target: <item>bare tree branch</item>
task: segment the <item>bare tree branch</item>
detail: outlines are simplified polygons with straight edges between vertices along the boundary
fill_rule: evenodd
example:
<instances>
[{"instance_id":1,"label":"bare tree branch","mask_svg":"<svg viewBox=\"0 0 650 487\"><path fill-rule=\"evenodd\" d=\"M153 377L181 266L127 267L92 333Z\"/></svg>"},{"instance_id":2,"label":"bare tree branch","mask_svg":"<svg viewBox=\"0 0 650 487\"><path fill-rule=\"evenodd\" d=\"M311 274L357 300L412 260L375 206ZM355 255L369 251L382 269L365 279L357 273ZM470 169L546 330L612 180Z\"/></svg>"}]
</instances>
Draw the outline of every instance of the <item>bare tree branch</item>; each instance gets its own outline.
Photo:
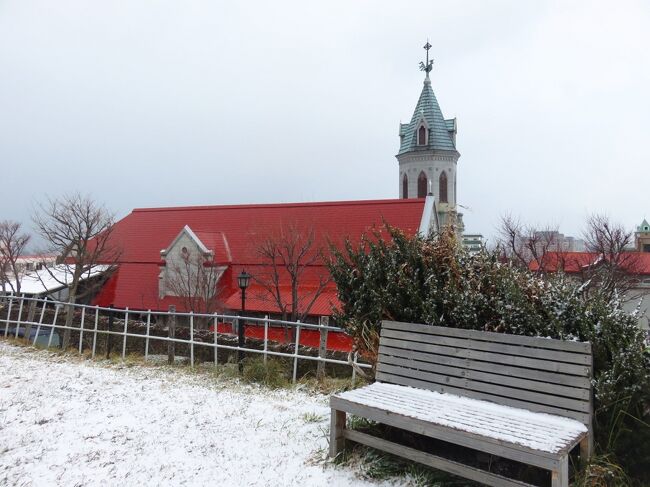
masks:
<instances>
[{"instance_id":1,"label":"bare tree branch","mask_svg":"<svg viewBox=\"0 0 650 487\"><path fill-rule=\"evenodd\" d=\"M28 234L21 233L21 224L17 222L7 221L0 221L0 284L3 291L8 287L11 292L19 294L21 289L21 280L20 271L17 264L20 257L23 253L31 238Z\"/></svg>"},{"instance_id":2,"label":"bare tree branch","mask_svg":"<svg viewBox=\"0 0 650 487\"><path fill-rule=\"evenodd\" d=\"M590 283L590 288L597 288L611 299L616 295L630 299L636 299L635 295L631 292L634 288L639 270L639 253L631 251L633 240L633 233L625 230L622 225L611 222L607 216L600 214L593 214L587 221L587 227L584 234L587 249L598 257L582 268L583 280Z\"/></svg>"},{"instance_id":3,"label":"bare tree branch","mask_svg":"<svg viewBox=\"0 0 650 487\"><path fill-rule=\"evenodd\" d=\"M80 283L84 275L88 275L99 265L113 266L119 260L120 250L112 238L114 216L104 206L97 203L88 196L76 193L56 199L50 199L45 203L38 206L37 212L33 217L33 221L40 236L45 240L49 253L59 255L66 272L64 277L46 267L52 279L67 287L69 292L68 302L72 304L95 291L96 287L81 288ZM65 329L63 343L64 349L69 344L70 330ZM72 313L70 309L65 322L68 327L72 322Z\"/></svg>"},{"instance_id":4,"label":"bare tree branch","mask_svg":"<svg viewBox=\"0 0 650 487\"><path fill-rule=\"evenodd\" d=\"M264 262L263 271L252 278L265 290L258 298L268 300L274 303L282 315L282 319L299 320L304 320L319 297L330 282L329 273L320 273L318 281L307 287L305 273L312 269L323 265L323 249L316 244L316 235L313 228L300 229L296 224L289 224L268 235L260 241L255 243L256 251ZM282 288L290 290L290 298L287 300L286 293L282 293Z\"/></svg>"},{"instance_id":5,"label":"bare tree branch","mask_svg":"<svg viewBox=\"0 0 650 487\"><path fill-rule=\"evenodd\" d=\"M212 260L212 253L206 256L186 249L181 255L180 261L173 261L168 272L166 282L166 292L179 298L183 303L186 309L195 313L210 314L224 307L219 298L219 281L226 268L215 266Z\"/></svg>"}]
</instances>

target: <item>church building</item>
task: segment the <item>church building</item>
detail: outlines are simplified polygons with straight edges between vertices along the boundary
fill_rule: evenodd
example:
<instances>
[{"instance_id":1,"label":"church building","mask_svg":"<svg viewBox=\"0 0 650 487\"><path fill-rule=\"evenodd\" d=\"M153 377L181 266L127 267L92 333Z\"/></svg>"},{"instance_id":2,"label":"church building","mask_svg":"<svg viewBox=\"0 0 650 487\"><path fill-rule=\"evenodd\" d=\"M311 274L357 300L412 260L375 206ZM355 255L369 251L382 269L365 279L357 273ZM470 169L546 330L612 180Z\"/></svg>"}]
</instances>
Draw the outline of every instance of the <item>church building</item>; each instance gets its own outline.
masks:
<instances>
[{"instance_id":1,"label":"church building","mask_svg":"<svg viewBox=\"0 0 650 487\"><path fill-rule=\"evenodd\" d=\"M430 74L432 63L428 58L430 43L426 43L427 62L420 65L425 74L424 86L410 123L400 125L399 170L399 198L384 200L279 204L235 205L137 209L115 224L113 235L122 252L113 275L95 299L96 304L136 310L165 310L172 305L178 310L207 313L240 309L241 294L236 279L244 270L253 276L247 295L246 310L254 313L283 314L294 298L305 318L329 315L338 303L336 287L329 279L329 271L322 259L312 261L302 277L299 296L291 291L286 269L276 270L272 287L265 275L269 273L269 259L261 250L261 244L272 235L280 235L297 228L312 235L315 249L327 250L329 244L342 245L346 237L357 243L362 235L381 228L385 222L409 235L426 235L439 231L442 225L455 224L458 233L462 233L462 216L456 211L457 191L457 162L460 155L456 149L456 120L444 118L431 86Z\"/></svg>"}]
</instances>

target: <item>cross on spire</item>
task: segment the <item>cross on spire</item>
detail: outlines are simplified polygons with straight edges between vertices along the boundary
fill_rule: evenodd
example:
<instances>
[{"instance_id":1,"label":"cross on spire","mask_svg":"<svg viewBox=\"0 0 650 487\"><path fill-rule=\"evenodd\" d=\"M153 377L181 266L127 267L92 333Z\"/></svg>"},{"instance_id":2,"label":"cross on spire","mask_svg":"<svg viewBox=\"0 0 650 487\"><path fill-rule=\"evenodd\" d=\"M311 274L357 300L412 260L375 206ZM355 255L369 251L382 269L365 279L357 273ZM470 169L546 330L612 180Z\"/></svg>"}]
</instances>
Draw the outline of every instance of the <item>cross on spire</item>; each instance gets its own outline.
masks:
<instances>
[{"instance_id":1,"label":"cross on spire","mask_svg":"<svg viewBox=\"0 0 650 487\"><path fill-rule=\"evenodd\" d=\"M426 65L424 62L420 62L420 70L426 72L426 76L428 79L429 75L429 72L432 70L433 60L429 60L429 51L432 47L427 38L427 42L423 47L426 51Z\"/></svg>"}]
</instances>

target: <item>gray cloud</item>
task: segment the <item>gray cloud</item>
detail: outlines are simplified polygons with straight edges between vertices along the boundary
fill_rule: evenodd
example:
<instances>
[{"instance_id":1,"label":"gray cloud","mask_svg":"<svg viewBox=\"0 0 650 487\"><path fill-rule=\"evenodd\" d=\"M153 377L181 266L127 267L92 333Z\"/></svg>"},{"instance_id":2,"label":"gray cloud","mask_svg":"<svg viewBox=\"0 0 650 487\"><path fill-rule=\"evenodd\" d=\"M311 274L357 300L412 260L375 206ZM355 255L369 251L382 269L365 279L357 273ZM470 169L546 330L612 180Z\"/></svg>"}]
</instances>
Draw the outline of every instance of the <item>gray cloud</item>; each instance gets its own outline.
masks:
<instances>
[{"instance_id":1,"label":"gray cloud","mask_svg":"<svg viewBox=\"0 0 650 487\"><path fill-rule=\"evenodd\" d=\"M604 211L631 228L649 212L650 151L645 134L650 126L650 62L649 5L645 2L391 2L387 1L271 2L153 1L111 2L6 0L0 4L0 156L3 202L0 217L28 221L34 201L74 190L89 192L122 216L134 207L397 197L398 122L409 120L421 88L422 76L417 67L428 35L434 58L433 87L446 117L459 117L459 202L466 206L466 229L491 234L499 216L509 211L531 222L555 222L567 233L578 233L588 212Z\"/></svg>"}]
</instances>

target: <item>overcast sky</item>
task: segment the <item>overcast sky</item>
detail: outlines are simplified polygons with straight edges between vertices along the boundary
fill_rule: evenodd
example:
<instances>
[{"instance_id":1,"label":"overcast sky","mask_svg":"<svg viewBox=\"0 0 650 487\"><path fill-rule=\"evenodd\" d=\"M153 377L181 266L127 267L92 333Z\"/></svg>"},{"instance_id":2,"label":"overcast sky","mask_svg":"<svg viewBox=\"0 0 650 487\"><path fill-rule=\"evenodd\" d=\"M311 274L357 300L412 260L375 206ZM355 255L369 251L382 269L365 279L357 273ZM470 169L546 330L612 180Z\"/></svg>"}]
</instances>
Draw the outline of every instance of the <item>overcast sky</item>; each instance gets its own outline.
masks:
<instances>
[{"instance_id":1,"label":"overcast sky","mask_svg":"<svg viewBox=\"0 0 650 487\"><path fill-rule=\"evenodd\" d=\"M467 231L492 235L501 215L510 213L534 224L557 224L564 233L579 234L589 212L605 212L631 229L650 213L650 2L427 1L174 1L0 0L0 218L28 222L35 202L74 191L88 192L122 217L135 207L390 198L398 196L398 123L409 121L422 87L423 75L417 68L428 36L435 62L431 83L446 118L458 117L459 203L463 204Z\"/></svg>"}]
</instances>

